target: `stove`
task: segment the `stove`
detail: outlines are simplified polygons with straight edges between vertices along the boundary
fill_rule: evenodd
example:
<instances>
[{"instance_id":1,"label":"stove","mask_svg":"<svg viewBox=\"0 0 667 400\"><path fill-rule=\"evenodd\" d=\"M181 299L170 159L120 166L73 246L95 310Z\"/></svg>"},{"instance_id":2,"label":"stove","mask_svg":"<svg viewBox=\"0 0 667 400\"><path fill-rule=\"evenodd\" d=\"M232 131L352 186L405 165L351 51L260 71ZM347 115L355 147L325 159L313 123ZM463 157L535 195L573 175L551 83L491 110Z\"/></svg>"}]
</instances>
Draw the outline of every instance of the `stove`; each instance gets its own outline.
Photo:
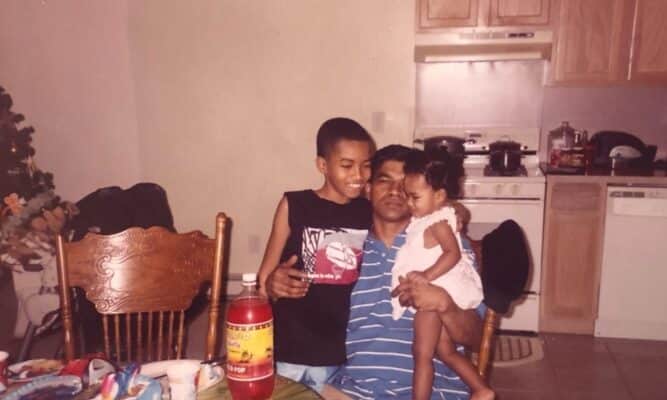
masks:
<instances>
[{"instance_id":1,"label":"stove","mask_svg":"<svg viewBox=\"0 0 667 400\"><path fill-rule=\"evenodd\" d=\"M514 170L510 171L500 171L493 168L489 165L485 165L483 172L483 175L488 177L501 176L506 176L504 177L513 176L527 176L528 174L526 167L524 165L520 165L519 167Z\"/></svg>"},{"instance_id":2,"label":"stove","mask_svg":"<svg viewBox=\"0 0 667 400\"><path fill-rule=\"evenodd\" d=\"M468 234L472 239L479 240L505 220L512 219L521 226L525 234L531 256L531 272L524 296L515 302L513 308L500 319L500 329L538 332L539 313L543 219L546 179L539 167L537 152L539 140L539 128L479 127L429 127L416 130L414 139L423 139L436 136L453 136L465 138L465 145L463 192L461 202L471 211L471 221L468 227ZM508 175L492 170L489 165L489 144L501 140L510 140L520 143L522 155L520 168Z\"/></svg>"}]
</instances>

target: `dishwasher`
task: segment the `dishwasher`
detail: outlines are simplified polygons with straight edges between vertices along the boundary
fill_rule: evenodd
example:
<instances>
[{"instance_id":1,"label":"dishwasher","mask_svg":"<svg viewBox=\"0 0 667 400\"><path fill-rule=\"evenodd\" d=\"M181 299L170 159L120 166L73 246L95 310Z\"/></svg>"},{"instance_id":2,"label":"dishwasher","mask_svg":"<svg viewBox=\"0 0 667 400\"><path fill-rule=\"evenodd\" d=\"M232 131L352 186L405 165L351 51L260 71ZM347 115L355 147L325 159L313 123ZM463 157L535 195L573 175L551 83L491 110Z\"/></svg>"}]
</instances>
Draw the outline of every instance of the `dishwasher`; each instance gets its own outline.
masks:
<instances>
[{"instance_id":1,"label":"dishwasher","mask_svg":"<svg viewBox=\"0 0 667 400\"><path fill-rule=\"evenodd\" d=\"M665 287L667 281L667 186L634 186L608 185L607 190L607 200L600 286L598 315L595 326L595 336L659 340L667 340L667 291Z\"/></svg>"}]
</instances>

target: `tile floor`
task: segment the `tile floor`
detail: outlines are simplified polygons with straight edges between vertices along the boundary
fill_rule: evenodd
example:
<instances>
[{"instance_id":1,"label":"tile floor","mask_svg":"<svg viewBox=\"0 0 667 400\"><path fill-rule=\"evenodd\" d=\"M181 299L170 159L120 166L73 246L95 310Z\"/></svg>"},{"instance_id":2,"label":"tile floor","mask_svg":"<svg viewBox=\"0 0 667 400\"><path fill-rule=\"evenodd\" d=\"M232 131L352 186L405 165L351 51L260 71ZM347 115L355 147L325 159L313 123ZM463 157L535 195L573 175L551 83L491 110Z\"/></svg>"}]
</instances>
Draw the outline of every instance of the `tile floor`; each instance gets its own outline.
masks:
<instances>
[{"instance_id":1,"label":"tile floor","mask_svg":"<svg viewBox=\"0 0 667 400\"><path fill-rule=\"evenodd\" d=\"M497 391L499 400L667 400L667 342L602 338L586 336L557 334L541 334L545 345L544 360L518 366L492 369L490 373L491 386ZM20 340L12 338L15 313L15 302L11 280L0 276L0 349L7 350L15 356L20 348ZM60 335L56 334L48 337L38 339L32 349L31 357L51 357L60 340ZM190 338L203 338L206 327L205 312L200 318L196 319L190 329ZM204 352L197 343L190 343L188 357L201 358Z\"/></svg>"}]
</instances>

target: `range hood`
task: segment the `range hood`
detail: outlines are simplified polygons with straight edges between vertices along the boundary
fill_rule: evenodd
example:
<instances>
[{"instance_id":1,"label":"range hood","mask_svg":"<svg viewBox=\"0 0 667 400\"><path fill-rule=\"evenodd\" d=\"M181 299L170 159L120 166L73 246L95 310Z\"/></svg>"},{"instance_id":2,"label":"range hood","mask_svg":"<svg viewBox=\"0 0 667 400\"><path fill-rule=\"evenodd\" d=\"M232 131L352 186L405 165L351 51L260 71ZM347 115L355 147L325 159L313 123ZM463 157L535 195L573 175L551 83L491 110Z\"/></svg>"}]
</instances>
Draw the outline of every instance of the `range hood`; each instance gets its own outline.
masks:
<instances>
[{"instance_id":1,"label":"range hood","mask_svg":"<svg viewBox=\"0 0 667 400\"><path fill-rule=\"evenodd\" d=\"M415 62L435 62L495 61L512 60L549 59L551 55L553 36L552 31L532 31L528 30L510 31L477 30L469 32L417 33L415 43Z\"/></svg>"}]
</instances>

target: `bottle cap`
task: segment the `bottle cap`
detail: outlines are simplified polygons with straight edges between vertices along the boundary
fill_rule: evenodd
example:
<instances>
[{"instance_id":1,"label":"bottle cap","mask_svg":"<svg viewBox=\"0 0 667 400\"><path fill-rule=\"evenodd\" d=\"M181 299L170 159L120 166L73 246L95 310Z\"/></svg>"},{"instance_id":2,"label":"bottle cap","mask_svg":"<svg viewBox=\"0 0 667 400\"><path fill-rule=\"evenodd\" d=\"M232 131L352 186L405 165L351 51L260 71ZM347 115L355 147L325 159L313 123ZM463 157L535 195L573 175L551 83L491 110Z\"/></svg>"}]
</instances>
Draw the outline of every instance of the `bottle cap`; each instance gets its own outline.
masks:
<instances>
[{"instance_id":1,"label":"bottle cap","mask_svg":"<svg viewBox=\"0 0 667 400\"><path fill-rule=\"evenodd\" d=\"M242 282L245 283L252 283L256 282L257 278L257 274L255 273L243 273L242 276Z\"/></svg>"}]
</instances>

